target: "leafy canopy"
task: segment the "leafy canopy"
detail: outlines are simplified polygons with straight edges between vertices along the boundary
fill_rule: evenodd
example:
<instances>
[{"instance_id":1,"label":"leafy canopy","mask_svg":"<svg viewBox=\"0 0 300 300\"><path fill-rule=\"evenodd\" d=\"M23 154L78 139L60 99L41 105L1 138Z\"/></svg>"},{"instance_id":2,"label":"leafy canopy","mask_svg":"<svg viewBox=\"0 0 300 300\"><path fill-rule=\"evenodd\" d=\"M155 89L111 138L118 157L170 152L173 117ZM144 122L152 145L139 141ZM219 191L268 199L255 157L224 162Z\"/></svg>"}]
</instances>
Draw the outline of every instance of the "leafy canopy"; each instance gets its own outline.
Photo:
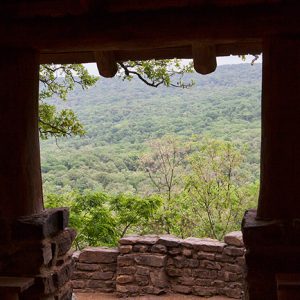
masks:
<instances>
[{"instance_id":1,"label":"leafy canopy","mask_svg":"<svg viewBox=\"0 0 300 300\"><path fill-rule=\"evenodd\" d=\"M69 92L73 90L77 84L83 89L86 89L96 84L99 77L94 76L89 74L86 68L81 64L77 64L57 65L53 64L51 65L41 65L40 70L40 78L41 86L39 98L40 98L39 115L39 125L40 135L42 139L46 139L52 136L56 137L64 137L73 135L82 136L85 132L83 126L76 115L72 110L68 109L57 110L56 106L46 102L47 98L57 97L62 100L65 101ZM184 74L193 72L193 68L191 63L187 64L183 64L179 59L167 60L133 61L118 63L119 69L118 76L124 80L130 80L136 77L146 84L153 87L157 87L161 85L185 88L191 87L194 84L192 80L186 84L183 80Z\"/></svg>"}]
</instances>

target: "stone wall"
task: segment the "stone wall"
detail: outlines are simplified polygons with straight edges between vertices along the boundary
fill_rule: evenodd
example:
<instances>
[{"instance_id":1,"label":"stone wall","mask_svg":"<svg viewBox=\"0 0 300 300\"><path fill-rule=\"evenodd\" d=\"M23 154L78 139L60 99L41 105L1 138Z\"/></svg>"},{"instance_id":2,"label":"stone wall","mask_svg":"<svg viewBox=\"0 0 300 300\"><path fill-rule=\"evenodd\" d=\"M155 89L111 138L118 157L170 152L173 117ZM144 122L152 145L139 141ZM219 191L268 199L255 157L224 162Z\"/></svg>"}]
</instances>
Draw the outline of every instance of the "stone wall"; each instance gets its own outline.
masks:
<instances>
[{"instance_id":1,"label":"stone wall","mask_svg":"<svg viewBox=\"0 0 300 300\"><path fill-rule=\"evenodd\" d=\"M71 300L72 296L72 289L70 280L74 265L71 255L69 251L76 234L74 230L67 228L69 213L67 208L49 209L37 214L20 218L15 222L6 226L1 226L0 237L0 276L25 277L33 278L33 284L21 294L21 300L38 300L42 299L61 300ZM5 224L2 221L1 225Z\"/></svg>"},{"instance_id":2,"label":"stone wall","mask_svg":"<svg viewBox=\"0 0 300 300\"><path fill-rule=\"evenodd\" d=\"M224 242L208 239L189 238L184 240L171 236L130 236L120 239L118 249L96 248L88 248L76 254L76 271L73 276L73 286L76 291L96 291L109 292L116 291L119 296L132 296L145 294L182 293L202 296L223 295L241 300L243 295L245 271L244 250L241 232L233 232L225 236Z\"/></svg>"}]
</instances>

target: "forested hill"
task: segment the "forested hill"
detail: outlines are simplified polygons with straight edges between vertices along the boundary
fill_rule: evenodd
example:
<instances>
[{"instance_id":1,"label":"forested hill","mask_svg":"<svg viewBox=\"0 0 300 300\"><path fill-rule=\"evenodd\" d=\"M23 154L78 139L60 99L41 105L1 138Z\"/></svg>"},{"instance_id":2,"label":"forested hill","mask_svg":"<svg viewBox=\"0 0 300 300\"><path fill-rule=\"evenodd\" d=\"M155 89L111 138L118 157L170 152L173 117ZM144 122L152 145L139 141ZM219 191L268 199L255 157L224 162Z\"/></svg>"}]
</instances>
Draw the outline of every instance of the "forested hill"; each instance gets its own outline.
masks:
<instances>
[{"instance_id":1,"label":"forested hill","mask_svg":"<svg viewBox=\"0 0 300 300\"><path fill-rule=\"evenodd\" d=\"M51 139L41 143L42 151L42 168L45 190L52 192L62 192L75 188L81 190L89 189L104 190L115 193L124 192L143 193L147 187L147 176L137 168L137 159L146 149L146 141L169 134L177 135L186 141L194 135L202 136L207 135L216 138L240 142L248 147L247 162L245 166L245 171L249 172L253 180L258 178L259 143L260 137L260 101L261 79L261 65L240 64L234 65L219 66L216 72L210 75L204 76L197 74L187 76L185 81L194 80L196 85L188 89L170 88L163 87L155 88L149 87L137 80L125 81L118 79L100 79L96 86L86 91L78 89L71 93L68 102L54 102L60 107L70 107L77 113L81 122L85 125L86 135L81 138L67 138L56 141Z\"/></svg>"}]
</instances>

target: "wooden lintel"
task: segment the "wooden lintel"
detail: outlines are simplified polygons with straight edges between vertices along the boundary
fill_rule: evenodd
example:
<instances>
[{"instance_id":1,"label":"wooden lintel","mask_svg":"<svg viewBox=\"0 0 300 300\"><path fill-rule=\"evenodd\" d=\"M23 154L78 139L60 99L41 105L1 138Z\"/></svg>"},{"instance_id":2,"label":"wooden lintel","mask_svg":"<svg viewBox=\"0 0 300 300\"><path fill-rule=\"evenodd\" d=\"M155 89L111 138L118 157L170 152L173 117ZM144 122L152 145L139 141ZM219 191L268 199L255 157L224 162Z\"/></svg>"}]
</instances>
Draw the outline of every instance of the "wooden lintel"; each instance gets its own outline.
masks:
<instances>
[{"instance_id":1,"label":"wooden lintel","mask_svg":"<svg viewBox=\"0 0 300 300\"><path fill-rule=\"evenodd\" d=\"M94 53L98 69L100 75L107 78L111 78L115 76L118 70L118 66L115 57L114 53L111 51L99 51Z\"/></svg>"},{"instance_id":2,"label":"wooden lintel","mask_svg":"<svg viewBox=\"0 0 300 300\"><path fill-rule=\"evenodd\" d=\"M193 45L192 49L193 55L194 69L199 73L205 75L214 72L217 66L216 54L216 50L215 45L205 44L198 44L198 43Z\"/></svg>"},{"instance_id":3,"label":"wooden lintel","mask_svg":"<svg viewBox=\"0 0 300 300\"><path fill-rule=\"evenodd\" d=\"M144 49L132 51L128 50L124 50L114 51L115 60L118 61L139 60L162 59L170 59L174 58L183 59L188 59L192 58L192 46L183 46L181 47L151 49ZM71 52L49 53L41 53L40 58L40 63L45 64L54 63L58 64L79 63L87 63L96 62L95 58L94 51L88 51L84 52ZM242 55L251 54L255 55L262 53L262 44L258 41L251 41L243 43L223 44L216 45L216 56Z\"/></svg>"},{"instance_id":4,"label":"wooden lintel","mask_svg":"<svg viewBox=\"0 0 300 300\"><path fill-rule=\"evenodd\" d=\"M239 42L251 39L261 40L266 37L276 35L300 35L299 4L290 5L283 1L281 5L265 5L252 7L237 7L212 9L208 8L201 10L187 8L167 10L130 13L101 13L85 16L74 16L51 18L44 17L27 19L13 19L3 18L0 22L0 46L13 47L29 47L37 49L41 52L82 52L100 49L102 51L135 50L149 48L158 48L175 47L200 42L226 43L232 40Z\"/></svg>"}]
</instances>

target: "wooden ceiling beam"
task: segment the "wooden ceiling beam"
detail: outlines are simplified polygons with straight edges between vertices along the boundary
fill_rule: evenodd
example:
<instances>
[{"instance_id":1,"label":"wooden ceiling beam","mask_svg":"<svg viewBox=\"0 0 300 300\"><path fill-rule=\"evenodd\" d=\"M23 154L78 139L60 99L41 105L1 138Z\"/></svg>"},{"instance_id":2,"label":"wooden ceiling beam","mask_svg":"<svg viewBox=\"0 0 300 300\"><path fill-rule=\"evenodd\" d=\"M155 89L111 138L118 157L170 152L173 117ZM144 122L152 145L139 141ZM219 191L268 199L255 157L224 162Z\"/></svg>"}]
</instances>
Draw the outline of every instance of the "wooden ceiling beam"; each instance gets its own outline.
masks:
<instances>
[{"instance_id":1,"label":"wooden ceiling beam","mask_svg":"<svg viewBox=\"0 0 300 300\"><path fill-rule=\"evenodd\" d=\"M193 58L192 50L192 46L183 46L179 47L156 49L145 49L132 51L128 50L124 50L114 51L115 61L120 62L131 60L139 60L162 59L170 59L174 58L185 59L189 59ZM47 53L40 53L40 64L46 64L54 63L58 64L81 63L88 63L97 62L93 51L88 51L84 52L75 52ZM262 53L262 44L257 41L253 42L241 43L227 44L215 45L217 56L242 55L251 54L253 55Z\"/></svg>"},{"instance_id":2,"label":"wooden ceiling beam","mask_svg":"<svg viewBox=\"0 0 300 300\"><path fill-rule=\"evenodd\" d=\"M17 19L12 21L5 19L0 22L0 47L32 47L43 52L82 52L100 49L104 51L127 50L134 50L148 48L155 48L176 47L191 44L195 42L222 43L233 41L241 42L251 39L261 39L268 36L289 34L300 35L299 5L293 5L248 7L242 8L193 10L189 9L170 10L166 11L124 14L107 14L83 17L37 18L22 20Z\"/></svg>"}]
</instances>

